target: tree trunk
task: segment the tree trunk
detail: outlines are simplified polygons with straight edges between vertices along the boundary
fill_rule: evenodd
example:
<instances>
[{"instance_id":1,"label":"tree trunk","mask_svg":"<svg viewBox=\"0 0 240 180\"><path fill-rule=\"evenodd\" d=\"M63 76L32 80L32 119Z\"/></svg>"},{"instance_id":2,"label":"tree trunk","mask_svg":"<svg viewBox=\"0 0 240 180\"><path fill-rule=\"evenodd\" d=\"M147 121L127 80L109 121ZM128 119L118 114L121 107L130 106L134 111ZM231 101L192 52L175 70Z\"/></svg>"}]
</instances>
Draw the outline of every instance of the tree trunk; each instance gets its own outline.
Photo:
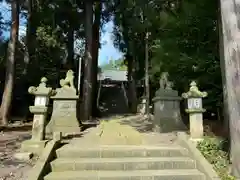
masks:
<instances>
[{"instance_id":1,"label":"tree trunk","mask_svg":"<svg viewBox=\"0 0 240 180\"><path fill-rule=\"evenodd\" d=\"M71 69L75 67L74 56L74 29L71 27L69 27L67 37L68 38L67 45L67 63L69 68ZM71 23L68 24L71 26Z\"/></svg>"},{"instance_id":2,"label":"tree trunk","mask_svg":"<svg viewBox=\"0 0 240 180\"><path fill-rule=\"evenodd\" d=\"M22 112L24 116L23 120L24 122L27 118L29 111L28 107L29 105L27 101L26 100L28 97L27 89L29 86L29 76L32 76L32 70L33 68L28 66L32 65L34 60L36 60L35 52L36 32L36 18L34 22L34 17L36 17L35 10L35 0L28 0L27 3L27 9L28 13L27 14L27 18L26 33L24 47L24 63L22 72L21 83L21 87L19 87L18 92L21 92L22 100L23 100L22 109L23 107ZM29 72L30 69L30 74ZM31 64L30 62L31 60Z\"/></svg>"},{"instance_id":3,"label":"tree trunk","mask_svg":"<svg viewBox=\"0 0 240 180\"><path fill-rule=\"evenodd\" d=\"M240 145L240 93L239 95L240 89L240 25L239 12L238 10L240 6L240 2L235 0L220 0L221 13L223 38L224 56L224 62L222 62L223 76L224 82L226 82L226 88L222 90L224 90L224 94L226 94L226 100L227 106L224 107L227 109L229 120L230 136L231 140L230 145L231 143L232 170L232 174L238 178L240 178L240 153L239 149Z\"/></svg>"},{"instance_id":4,"label":"tree trunk","mask_svg":"<svg viewBox=\"0 0 240 180\"><path fill-rule=\"evenodd\" d=\"M137 97L136 90L137 92L136 87L135 76L136 66L136 62L134 58L129 56L126 57L128 61L128 76L129 92L129 96L128 94L129 100L129 106L131 113L136 113L137 111Z\"/></svg>"},{"instance_id":5,"label":"tree trunk","mask_svg":"<svg viewBox=\"0 0 240 180\"><path fill-rule=\"evenodd\" d=\"M19 29L19 4L18 0L14 0L11 2L12 14L12 21L10 39L8 49L8 56L6 66L6 75L5 82L4 91L2 99L1 110L1 122L3 125L7 125L9 116L11 102L12 100L13 87L14 83L15 64L17 48L18 37Z\"/></svg>"},{"instance_id":6,"label":"tree trunk","mask_svg":"<svg viewBox=\"0 0 240 180\"><path fill-rule=\"evenodd\" d=\"M145 113L148 114L150 113L149 110L150 93L149 86L149 56L148 52L149 54L148 49L149 51L148 44L148 40L149 34L150 33L146 32L145 43L145 87L146 103L146 107L145 111L146 109Z\"/></svg>"},{"instance_id":7,"label":"tree trunk","mask_svg":"<svg viewBox=\"0 0 240 180\"><path fill-rule=\"evenodd\" d=\"M95 116L96 117L98 113L96 112L98 111L97 106L97 98L98 88L97 83L98 65L98 57L100 45L100 28L102 4L101 2L96 2L95 7L95 14L93 28L93 50L92 54L93 60L93 79L92 83L93 95L92 103L93 107L93 116Z\"/></svg>"},{"instance_id":8,"label":"tree trunk","mask_svg":"<svg viewBox=\"0 0 240 180\"><path fill-rule=\"evenodd\" d=\"M219 41L219 55L221 67L222 78L223 92L223 107L224 105L223 114L224 118L223 122L224 126L224 131L227 133L229 133L229 121L228 112L225 110L229 109L226 107L228 106L227 99L226 82L225 74L224 61L224 53L223 38L222 23L221 18L220 1L219 4L218 21L218 23L217 21L219 29L218 33Z\"/></svg>"},{"instance_id":9,"label":"tree trunk","mask_svg":"<svg viewBox=\"0 0 240 180\"><path fill-rule=\"evenodd\" d=\"M28 12L27 23L26 34L25 49L24 60L24 64L23 75L27 76L28 67L30 60L30 59L34 58L35 52L35 48L36 32L36 22L34 22L35 12L35 0L28 0L27 3Z\"/></svg>"},{"instance_id":10,"label":"tree trunk","mask_svg":"<svg viewBox=\"0 0 240 180\"><path fill-rule=\"evenodd\" d=\"M83 91L83 113L82 111L83 116L83 120L88 120L91 118L92 112L92 70L93 66L92 57L92 39L93 32L92 34L93 16L93 2L91 1L85 1L85 14L86 18L85 27L86 45L85 50L84 70L84 74Z\"/></svg>"}]
</instances>

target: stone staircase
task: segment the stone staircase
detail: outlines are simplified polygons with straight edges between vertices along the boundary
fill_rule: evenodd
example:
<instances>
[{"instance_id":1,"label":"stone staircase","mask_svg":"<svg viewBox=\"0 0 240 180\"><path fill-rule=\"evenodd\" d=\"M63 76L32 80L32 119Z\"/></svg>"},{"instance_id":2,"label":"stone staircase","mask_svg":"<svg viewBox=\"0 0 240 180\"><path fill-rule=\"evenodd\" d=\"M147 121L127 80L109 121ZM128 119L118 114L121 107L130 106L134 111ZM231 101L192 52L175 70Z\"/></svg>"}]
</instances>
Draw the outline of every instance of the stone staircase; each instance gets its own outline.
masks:
<instances>
[{"instance_id":1,"label":"stone staircase","mask_svg":"<svg viewBox=\"0 0 240 180\"><path fill-rule=\"evenodd\" d=\"M124 95L123 89L119 86L115 85L116 86L108 87L103 87L101 88L100 99L100 104L103 109L105 109L101 112L101 116L104 117L112 115L116 115L116 114L120 115L121 114L125 114L129 113L129 109Z\"/></svg>"},{"instance_id":2,"label":"stone staircase","mask_svg":"<svg viewBox=\"0 0 240 180\"><path fill-rule=\"evenodd\" d=\"M65 145L56 151L57 157L54 161L51 162L51 172L43 178L46 180L111 180L176 180L205 180L205 175L197 170L195 160L191 159L189 155L188 150L176 144L146 145L109 145L89 146L73 144L69 144Z\"/></svg>"}]
</instances>

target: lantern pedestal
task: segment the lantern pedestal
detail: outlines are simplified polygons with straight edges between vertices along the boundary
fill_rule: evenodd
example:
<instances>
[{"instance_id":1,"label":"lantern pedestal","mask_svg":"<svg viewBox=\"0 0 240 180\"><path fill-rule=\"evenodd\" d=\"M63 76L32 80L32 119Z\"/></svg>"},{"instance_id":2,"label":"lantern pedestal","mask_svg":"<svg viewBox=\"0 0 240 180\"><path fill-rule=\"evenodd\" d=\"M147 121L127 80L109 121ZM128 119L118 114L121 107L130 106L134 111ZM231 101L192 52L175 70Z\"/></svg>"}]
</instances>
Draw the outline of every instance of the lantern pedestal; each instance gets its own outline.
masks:
<instances>
[{"instance_id":1,"label":"lantern pedestal","mask_svg":"<svg viewBox=\"0 0 240 180\"><path fill-rule=\"evenodd\" d=\"M43 140L45 136L45 122L47 110L47 107L41 106L30 106L30 110L34 115L33 119L32 134L32 139L35 140Z\"/></svg>"},{"instance_id":2,"label":"lantern pedestal","mask_svg":"<svg viewBox=\"0 0 240 180\"><path fill-rule=\"evenodd\" d=\"M195 141L199 141L202 140L204 134L203 125L203 112L205 112L205 109L186 109L186 112L189 113L189 118L190 130L191 140Z\"/></svg>"},{"instance_id":3,"label":"lantern pedestal","mask_svg":"<svg viewBox=\"0 0 240 180\"><path fill-rule=\"evenodd\" d=\"M25 152L31 152L38 155L41 153L45 146L47 142L47 140L44 140L45 134L45 122L47 110L47 107L43 106L30 106L29 108L31 113L35 114L34 115L32 129L32 138L29 140L23 142L21 146L22 151Z\"/></svg>"}]
</instances>

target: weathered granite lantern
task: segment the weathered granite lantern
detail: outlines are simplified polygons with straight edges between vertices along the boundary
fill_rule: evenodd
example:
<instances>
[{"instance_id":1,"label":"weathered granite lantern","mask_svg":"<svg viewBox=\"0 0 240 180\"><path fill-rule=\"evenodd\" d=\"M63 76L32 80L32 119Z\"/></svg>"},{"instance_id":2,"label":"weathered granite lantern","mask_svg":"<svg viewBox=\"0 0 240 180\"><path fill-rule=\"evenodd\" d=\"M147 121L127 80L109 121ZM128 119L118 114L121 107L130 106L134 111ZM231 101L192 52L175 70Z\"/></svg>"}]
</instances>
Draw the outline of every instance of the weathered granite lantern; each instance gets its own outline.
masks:
<instances>
[{"instance_id":1,"label":"weathered granite lantern","mask_svg":"<svg viewBox=\"0 0 240 180\"><path fill-rule=\"evenodd\" d=\"M32 138L29 140L23 142L21 147L24 152L31 152L35 154L40 154L47 142L47 140L45 140L45 133L46 119L48 107L49 99L53 92L52 88L48 87L46 87L47 78L43 77L42 79L41 77L41 82L38 87L33 87L33 86L28 89L29 93L35 95L35 97L34 106L30 106L29 108L30 112L34 114L33 120L32 131Z\"/></svg>"},{"instance_id":2,"label":"weathered granite lantern","mask_svg":"<svg viewBox=\"0 0 240 180\"><path fill-rule=\"evenodd\" d=\"M187 93L183 93L182 96L185 99L187 99L187 107L186 111L189 115L190 133L190 135L192 140L201 140L203 136L203 112L207 111L202 107L202 98L207 97L207 92L200 92L195 81L192 82L191 82L189 91Z\"/></svg>"}]
</instances>

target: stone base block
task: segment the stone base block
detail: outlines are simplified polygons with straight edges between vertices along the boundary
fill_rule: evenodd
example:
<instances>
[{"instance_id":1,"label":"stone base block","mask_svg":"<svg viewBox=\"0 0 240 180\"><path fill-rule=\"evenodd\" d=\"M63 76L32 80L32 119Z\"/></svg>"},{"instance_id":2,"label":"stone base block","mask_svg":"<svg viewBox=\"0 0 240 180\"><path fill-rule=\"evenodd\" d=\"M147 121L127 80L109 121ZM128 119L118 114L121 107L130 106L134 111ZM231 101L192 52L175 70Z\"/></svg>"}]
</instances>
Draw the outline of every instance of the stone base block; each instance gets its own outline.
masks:
<instances>
[{"instance_id":1,"label":"stone base block","mask_svg":"<svg viewBox=\"0 0 240 180\"><path fill-rule=\"evenodd\" d=\"M190 138L191 141L195 142L199 142L205 140L202 138Z\"/></svg>"},{"instance_id":2,"label":"stone base block","mask_svg":"<svg viewBox=\"0 0 240 180\"><path fill-rule=\"evenodd\" d=\"M21 146L21 151L24 152L32 152L33 154L40 155L45 147L48 141L49 140L44 140L40 141L34 140L30 139L32 140L27 140L22 143Z\"/></svg>"},{"instance_id":3,"label":"stone base block","mask_svg":"<svg viewBox=\"0 0 240 180\"><path fill-rule=\"evenodd\" d=\"M154 123L154 130L155 132L166 133L172 132L183 131L187 130L186 126L184 124L180 118L163 118L159 119L161 118L153 117L155 118Z\"/></svg>"},{"instance_id":4,"label":"stone base block","mask_svg":"<svg viewBox=\"0 0 240 180\"><path fill-rule=\"evenodd\" d=\"M46 138L49 139L53 139L53 136L54 132L61 132L61 135L63 138L67 136L73 136L77 134L80 134L81 130L81 127L72 127L60 126L57 126L53 127L51 131L46 131Z\"/></svg>"},{"instance_id":5,"label":"stone base block","mask_svg":"<svg viewBox=\"0 0 240 180\"><path fill-rule=\"evenodd\" d=\"M15 158L19 160L27 161L31 159L33 157L33 153L31 152L18 152L20 153L16 153L14 154L14 158Z\"/></svg>"}]
</instances>

